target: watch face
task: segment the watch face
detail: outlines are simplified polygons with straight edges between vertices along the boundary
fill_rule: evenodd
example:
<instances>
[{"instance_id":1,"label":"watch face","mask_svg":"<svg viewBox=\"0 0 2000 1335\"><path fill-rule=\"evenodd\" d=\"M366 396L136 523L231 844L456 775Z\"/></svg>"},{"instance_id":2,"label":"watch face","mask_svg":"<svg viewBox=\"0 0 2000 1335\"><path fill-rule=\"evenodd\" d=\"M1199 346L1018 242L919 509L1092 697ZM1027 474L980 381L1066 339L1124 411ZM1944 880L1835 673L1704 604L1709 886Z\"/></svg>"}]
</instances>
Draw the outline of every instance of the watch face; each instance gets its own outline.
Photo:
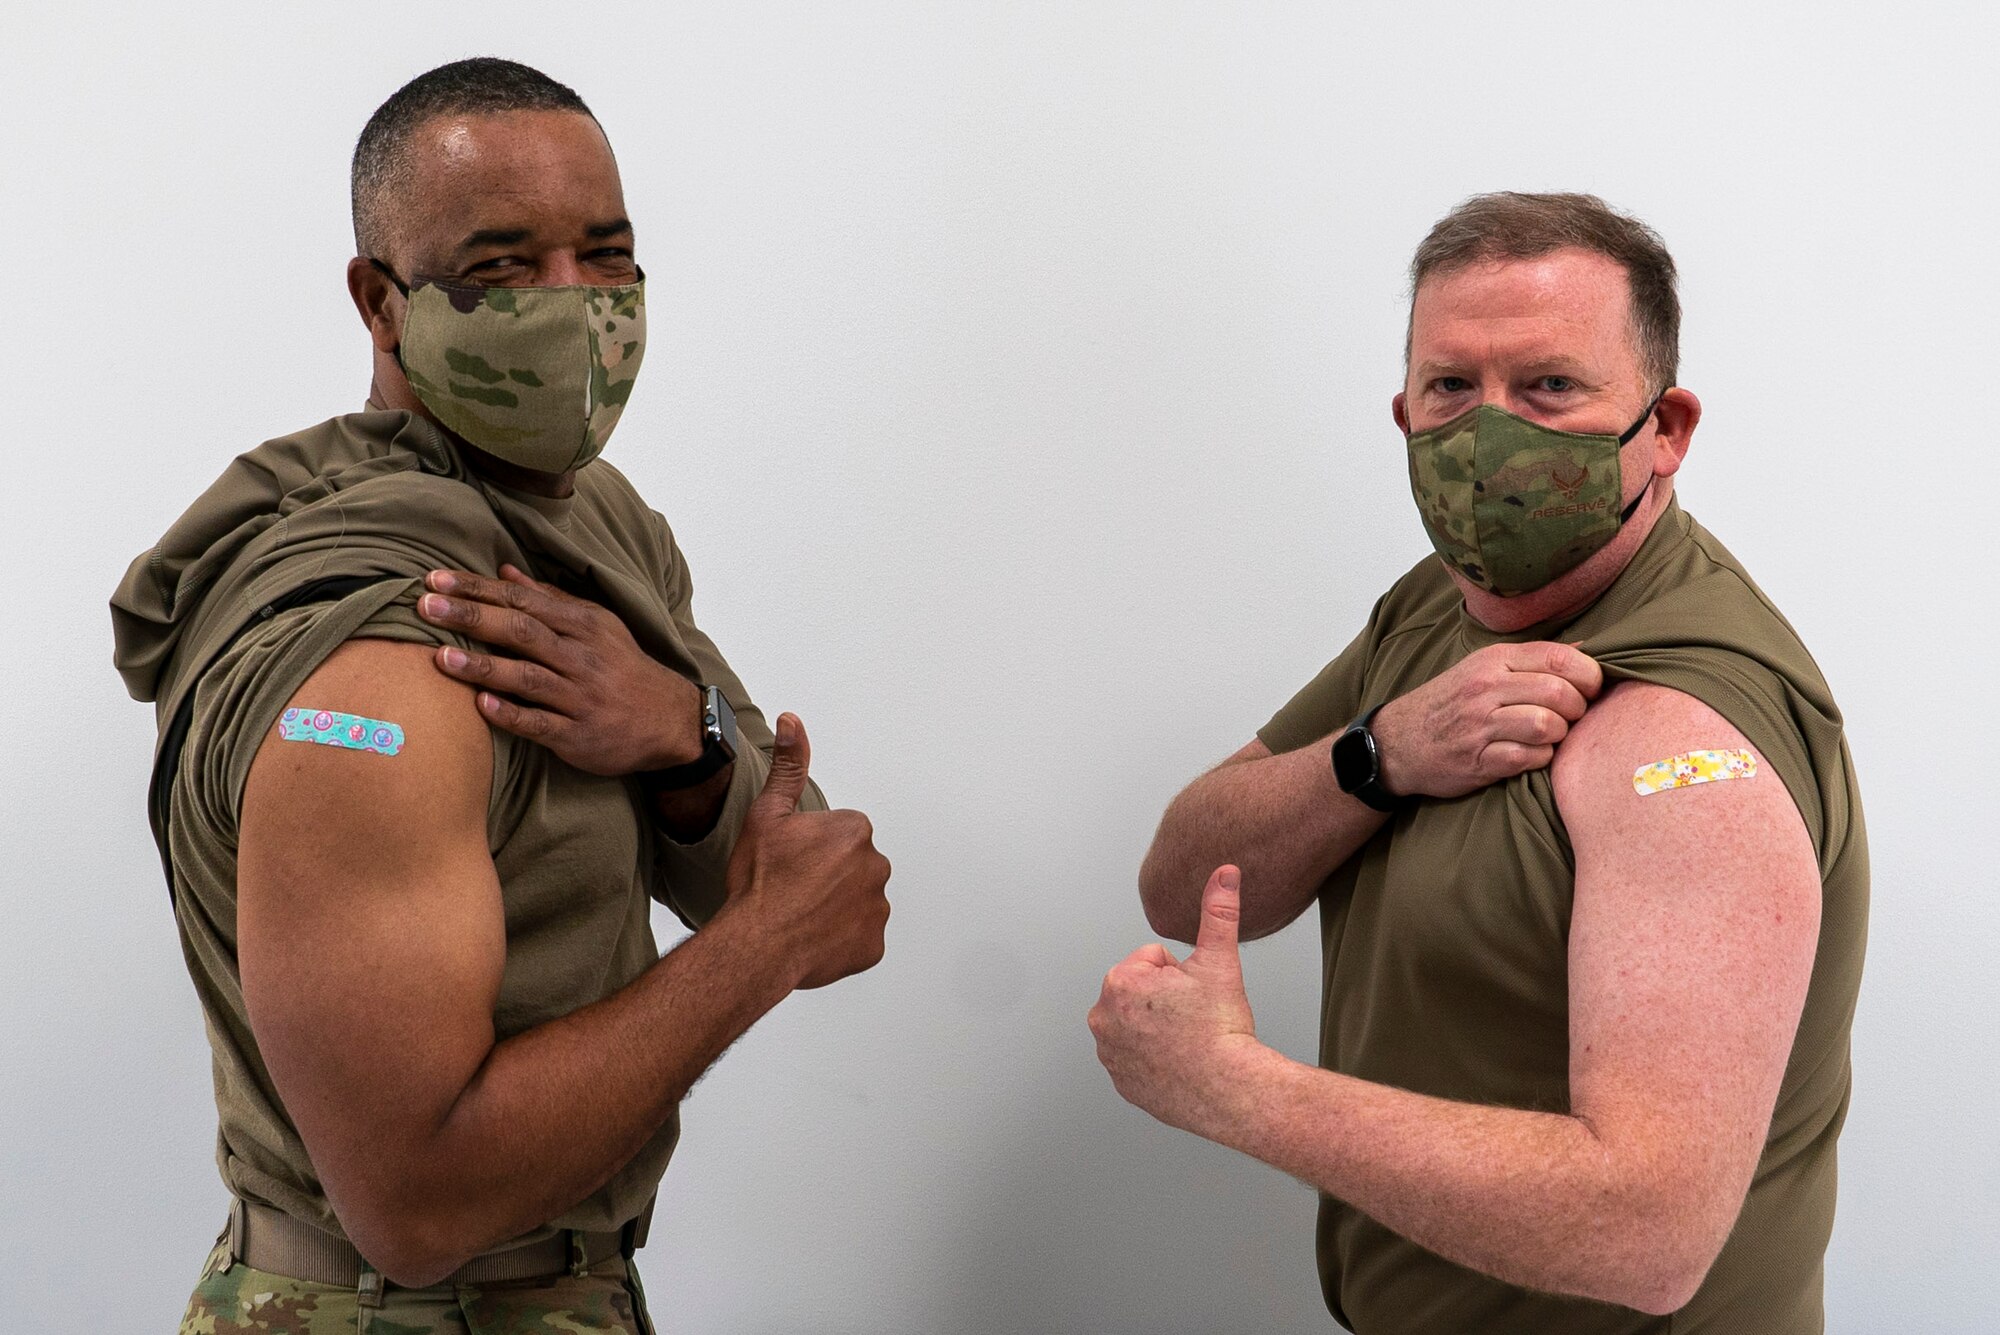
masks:
<instances>
[{"instance_id":1,"label":"watch face","mask_svg":"<svg viewBox=\"0 0 2000 1335\"><path fill-rule=\"evenodd\" d=\"M1376 777L1377 767L1372 738L1366 731L1357 728L1348 730L1336 739L1332 747L1332 766L1337 781L1343 792L1354 793Z\"/></svg>"},{"instance_id":2,"label":"watch face","mask_svg":"<svg viewBox=\"0 0 2000 1335\"><path fill-rule=\"evenodd\" d=\"M708 742L729 758L734 758L737 741L737 724L733 709L725 695L716 687L709 687L705 695L704 724Z\"/></svg>"}]
</instances>

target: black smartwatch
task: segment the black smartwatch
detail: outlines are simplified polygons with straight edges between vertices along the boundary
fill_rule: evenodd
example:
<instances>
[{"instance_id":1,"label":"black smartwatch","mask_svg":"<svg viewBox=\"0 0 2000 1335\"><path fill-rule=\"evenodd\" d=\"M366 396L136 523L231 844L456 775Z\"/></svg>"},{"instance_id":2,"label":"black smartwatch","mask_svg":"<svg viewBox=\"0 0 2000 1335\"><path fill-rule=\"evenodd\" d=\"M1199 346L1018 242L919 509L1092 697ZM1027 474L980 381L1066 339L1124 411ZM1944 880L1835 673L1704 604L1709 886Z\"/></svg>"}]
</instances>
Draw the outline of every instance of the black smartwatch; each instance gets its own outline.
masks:
<instances>
[{"instance_id":1,"label":"black smartwatch","mask_svg":"<svg viewBox=\"0 0 2000 1335\"><path fill-rule=\"evenodd\" d=\"M1372 808L1387 813L1394 813L1407 805L1406 801L1389 792L1382 784L1380 747L1370 725L1382 706L1377 704L1343 731L1334 741L1331 750L1332 769L1340 788Z\"/></svg>"},{"instance_id":2,"label":"black smartwatch","mask_svg":"<svg viewBox=\"0 0 2000 1335\"><path fill-rule=\"evenodd\" d=\"M734 761L737 735L736 719L728 700L717 687L711 685L702 687L701 722L703 741L703 753L692 762L653 772L650 778L655 787L671 790L689 788L706 780Z\"/></svg>"}]
</instances>

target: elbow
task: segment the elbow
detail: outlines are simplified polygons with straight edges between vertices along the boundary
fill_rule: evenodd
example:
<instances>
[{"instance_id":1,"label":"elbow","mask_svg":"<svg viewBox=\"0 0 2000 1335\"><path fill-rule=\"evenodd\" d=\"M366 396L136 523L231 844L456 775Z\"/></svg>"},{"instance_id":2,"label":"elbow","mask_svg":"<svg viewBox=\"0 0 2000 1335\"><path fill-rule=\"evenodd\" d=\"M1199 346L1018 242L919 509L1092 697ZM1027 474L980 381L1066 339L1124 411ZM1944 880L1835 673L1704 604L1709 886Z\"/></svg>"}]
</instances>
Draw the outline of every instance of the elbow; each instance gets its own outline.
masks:
<instances>
[{"instance_id":1,"label":"elbow","mask_svg":"<svg viewBox=\"0 0 2000 1335\"><path fill-rule=\"evenodd\" d=\"M1616 1286L1616 1291L1602 1295L1611 1301L1651 1316L1666 1316L1678 1311L1692 1300L1706 1274L1706 1266L1697 1272L1664 1273L1656 1275L1632 1276Z\"/></svg>"},{"instance_id":2,"label":"elbow","mask_svg":"<svg viewBox=\"0 0 2000 1335\"><path fill-rule=\"evenodd\" d=\"M363 1253L370 1265L390 1283L400 1288L425 1288L442 1282L458 1266L418 1252L402 1253L382 1253L379 1261L367 1253Z\"/></svg>"},{"instance_id":3,"label":"elbow","mask_svg":"<svg viewBox=\"0 0 2000 1335\"><path fill-rule=\"evenodd\" d=\"M389 1282L403 1288L422 1288L437 1284L479 1254L482 1249L468 1239L450 1237L447 1231L413 1221L397 1221L366 1230L363 1235L352 1238L365 1260Z\"/></svg>"},{"instance_id":4,"label":"elbow","mask_svg":"<svg viewBox=\"0 0 2000 1335\"><path fill-rule=\"evenodd\" d=\"M489 1247L490 1240L475 1235L468 1219L446 1217L445 1213L410 1194L395 1193L376 1200L337 1202L337 1216L352 1243L367 1263L391 1283L403 1288L421 1288L436 1284Z\"/></svg>"},{"instance_id":5,"label":"elbow","mask_svg":"<svg viewBox=\"0 0 2000 1335\"><path fill-rule=\"evenodd\" d=\"M1198 926L1199 898L1191 905L1185 901L1185 896L1176 897L1172 892L1172 880L1161 867L1156 845L1143 862L1139 874L1139 892L1144 915L1151 930L1162 937L1180 942L1192 942Z\"/></svg>"},{"instance_id":6,"label":"elbow","mask_svg":"<svg viewBox=\"0 0 2000 1335\"><path fill-rule=\"evenodd\" d=\"M1149 927L1158 936L1181 943L1191 943L1196 935L1197 922L1183 920L1183 916L1170 906L1161 905L1149 900L1145 904L1145 914Z\"/></svg>"},{"instance_id":7,"label":"elbow","mask_svg":"<svg viewBox=\"0 0 2000 1335\"><path fill-rule=\"evenodd\" d=\"M1606 1263L1599 1290L1590 1295L1655 1316L1666 1316L1686 1306L1701 1288L1727 1237L1734 1212L1716 1228L1713 1211L1680 1198L1672 1202L1653 1201L1627 1218L1618 1230L1620 1244Z\"/></svg>"},{"instance_id":8,"label":"elbow","mask_svg":"<svg viewBox=\"0 0 2000 1335\"><path fill-rule=\"evenodd\" d=\"M1713 1253L1691 1260L1687 1249L1631 1223L1601 1227L1618 1229L1617 1243L1611 1250L1600 1253L1581 1270L1572 1272L1570 1283L1553 1286L1587 1298L1628 1308L1652 1316L1666 1316L1678 1311L1695 1297L1713 1261Z\"/></svg>"},{"instance_id":9,"label":"elbow","mask_svg":"<svg viewBox=\"0 0 2000 1335\"><path fill-rule=\"evenodd\" d=\"M1620 1287L1622 1291L1608 1296L1612 1301L1652 1316L1666 1316L1678 1311L1690 1302L1698 1291L1707 1274L1708 1265L1692 1269L1664 1270L1660 1273L1633 1277Z\"/></svg>"}]
</instances>

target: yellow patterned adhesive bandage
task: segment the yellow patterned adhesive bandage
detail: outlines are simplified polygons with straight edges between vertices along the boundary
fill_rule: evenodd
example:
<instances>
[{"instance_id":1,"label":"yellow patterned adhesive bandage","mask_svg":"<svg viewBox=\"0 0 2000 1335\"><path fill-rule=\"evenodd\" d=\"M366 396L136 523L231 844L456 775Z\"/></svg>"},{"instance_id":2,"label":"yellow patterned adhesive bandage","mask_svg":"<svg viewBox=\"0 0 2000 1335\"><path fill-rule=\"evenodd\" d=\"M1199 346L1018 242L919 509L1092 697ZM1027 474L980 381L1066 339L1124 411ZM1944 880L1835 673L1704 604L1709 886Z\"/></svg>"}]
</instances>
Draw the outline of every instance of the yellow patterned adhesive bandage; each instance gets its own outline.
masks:
<instances>
[{"instance_id":1,"label":"yellow patterned adhesive bandage","mask_svg":"<svg viewBox=\"0 0 2000 1335\"><path fill-rule=\"evenodd\" d=\"M1756 756L1747 749L1730 750L1697 750L1639 767L1633 774L1633 787L1638 794L1644 795L1711 782L1753 778L1759 773Z\"/></svg>"}]
</instances>

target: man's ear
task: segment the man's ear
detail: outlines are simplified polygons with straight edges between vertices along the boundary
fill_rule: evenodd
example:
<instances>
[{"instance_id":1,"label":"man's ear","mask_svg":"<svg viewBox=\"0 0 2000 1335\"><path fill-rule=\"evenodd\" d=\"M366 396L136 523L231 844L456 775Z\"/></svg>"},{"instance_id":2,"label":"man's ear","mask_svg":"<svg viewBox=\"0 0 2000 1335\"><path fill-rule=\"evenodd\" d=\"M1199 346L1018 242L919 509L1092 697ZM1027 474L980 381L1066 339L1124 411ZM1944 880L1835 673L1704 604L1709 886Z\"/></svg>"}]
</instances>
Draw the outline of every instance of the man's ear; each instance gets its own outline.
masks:
<instances>
[{"instance_id":1,"label":"man's ear","mask_svg":"<svg viewBox=\"0 0 2000 1335\"><path fill-rule=\"evenodd\" d=\"M1406 394L1402 392L1397 392L1392 399L1392 415L1397 426L1406 437L1411 434L1409 422L1406 410Z\"/></svg>"},{"instance_id":2,"label":"man's ear","mask_svg":"<svg viewBox=\"0 0 2000 1335\"><path fill-rule=\"evenodd\" d=\"M1692 436L1702 414L1701 402L1692 392L1675 386L1665 391L1655 406L1656 426L1656 445L1653 461L1653 474L1658 477L1667 477L1677 472L1688 451Z\"/></svg>"},{"instance_id":3,"label":"man's ear","mask_svg":"<svg viewBox=\"0 0 2000 1335\"><path fill-rule=\"evenodd\" d=\"M400 343L402 315L405 309L405 299L388 277L368 258L357 256L349 260L346 272L347 286L356 308L369 332L370 341L378 352L391 355Z\"/></svg>"}]
</instances>

